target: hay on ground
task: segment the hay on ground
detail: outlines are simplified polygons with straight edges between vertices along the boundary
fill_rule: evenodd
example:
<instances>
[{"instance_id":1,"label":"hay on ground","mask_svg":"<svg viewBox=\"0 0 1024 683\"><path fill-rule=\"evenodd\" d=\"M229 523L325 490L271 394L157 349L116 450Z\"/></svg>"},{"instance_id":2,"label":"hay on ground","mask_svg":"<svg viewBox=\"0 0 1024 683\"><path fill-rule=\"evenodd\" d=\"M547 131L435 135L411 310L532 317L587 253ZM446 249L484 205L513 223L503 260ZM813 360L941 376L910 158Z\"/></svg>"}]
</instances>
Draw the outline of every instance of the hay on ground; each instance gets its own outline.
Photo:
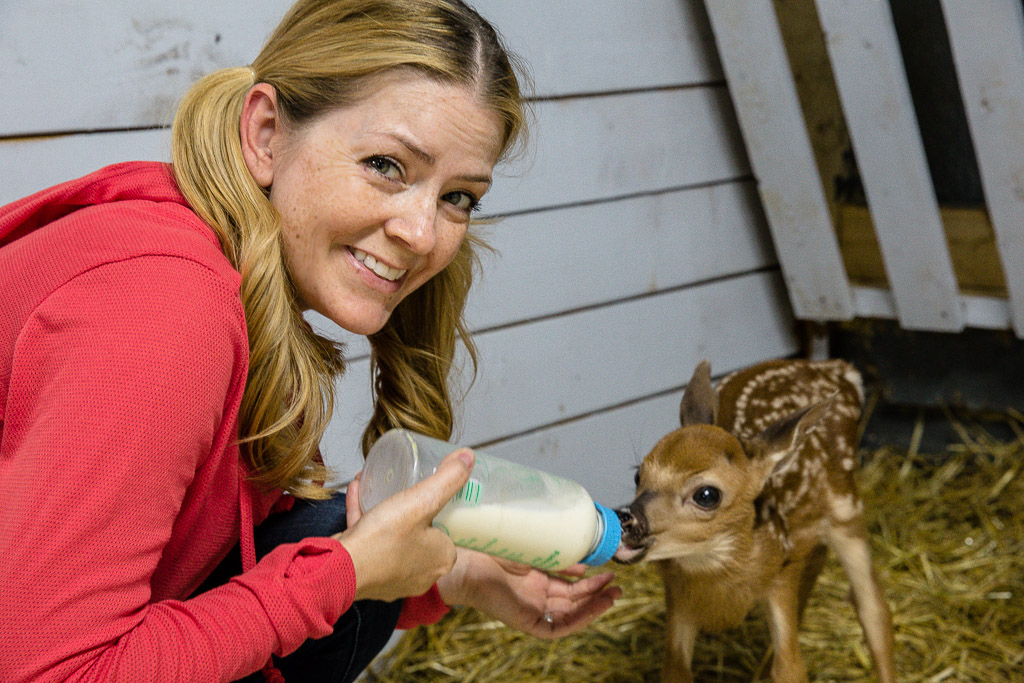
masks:
<instances>
[{"instance_id":1,"label":"hay on ground","mask_svg":"<svg viewBox=\"0 0 1024 683\"><path fill-rule=\"evenodd\" d=\"M867 454L860 478L871 525L874 561L894 613L897 679L909 682L1010 681L1024 678L1024 415L1011 411L1008 418L1018 438L1008 443L995 441L981 426L955 423L963 441L934 456L921 455L913 438L909 449L884 448ZM412 681L504 682L657 681L663 649L664 608L660 580L650 566L614 566L625 594L610 611L582 633L553 642L536 639L505 627L472 609L455 609L436 625L410 630L376 669L368 674L369 680L393 683ZM802 624L800 642L812 681L874 681L869 654L848 595L848 582L832 554L812 595ZM697 642L694 671L697 681L744 682L765 677L771 641L763 615L754 613L739 627L719 635L702 635Z\"/></svg>"}]
</instances>

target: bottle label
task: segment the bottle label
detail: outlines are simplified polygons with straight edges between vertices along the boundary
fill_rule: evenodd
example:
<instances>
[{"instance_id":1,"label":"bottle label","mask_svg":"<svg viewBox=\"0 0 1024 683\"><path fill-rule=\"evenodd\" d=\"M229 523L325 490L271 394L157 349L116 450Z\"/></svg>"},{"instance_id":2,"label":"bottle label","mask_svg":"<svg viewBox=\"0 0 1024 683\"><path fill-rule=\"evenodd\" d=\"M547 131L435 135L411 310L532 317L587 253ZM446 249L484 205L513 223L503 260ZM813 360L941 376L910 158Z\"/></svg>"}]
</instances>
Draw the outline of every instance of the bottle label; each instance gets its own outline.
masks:
<instances>
[{"instance_id":1,"label":"bottle label","mask_svg":"<svg viewBox=\"0 0 1024 683\"><path fill-rule=\"evenodd\" d=\"M561 558L561 553L557 548L546 555L532 555L520 550L514 550L502 544L499 539L494 537L481 539L475 536L469 537L455 534L444 524L435 521L434 526L438 528L451 538L455 544L462 547L487 553L493 556L529 565L543 570L552 571L563 569L573 562L568 562Z\"/></svg>"},{"instance_id":2,"label":"bottle label","mask_svg":"<svg viewBox=\"0 0 1024 683\"><path fill-rule=\"evenodd\" d=\"M452 499L452 502L464 506L474 506L479 505L482 488L481 482L471 477L467 482Z\"/></svg>"}]
</instances>

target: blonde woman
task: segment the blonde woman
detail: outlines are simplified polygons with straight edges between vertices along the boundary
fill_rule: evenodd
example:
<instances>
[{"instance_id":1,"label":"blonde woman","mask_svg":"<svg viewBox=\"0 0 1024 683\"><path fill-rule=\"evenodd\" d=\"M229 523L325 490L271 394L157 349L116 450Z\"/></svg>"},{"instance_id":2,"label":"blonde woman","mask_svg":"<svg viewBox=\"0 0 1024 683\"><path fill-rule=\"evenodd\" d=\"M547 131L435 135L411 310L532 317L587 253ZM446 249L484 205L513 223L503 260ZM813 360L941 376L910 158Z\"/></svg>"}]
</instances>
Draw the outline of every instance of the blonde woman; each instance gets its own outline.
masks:
<instances>
[{"instance_id":1,"label":"blonde woman","mask_svg":"<svg viewBox=\"0 0 1024 683\"><path fill-rule=\"evenodd\" d=\"M395 629L435 621L454 603L474 606L530 634L554 638L583 628L621 594L609 575L556 577L455 547L429 520L468 478L474 455L466 449L450 455L432 478L359 516L357 479L343 496L318 483L330 479L316 451L332 408L334 382L344 369L340 350L305 324L302 311L315 310L351 332L368 335L373 349L375 413L363 436L364 451L388 428L401 425L441 438L450 437L453 411L446 384L457 342L473 349L461 316L474 265L471 213L491 185L492 169L521 135L522 105L517 76L493 29L461 0L299 0L250 66L218 71L194 85L173 122L172 165L132 162L112 166L0 208L0 484L0 681L353 681Z\"/></svg>"}]
</instances>

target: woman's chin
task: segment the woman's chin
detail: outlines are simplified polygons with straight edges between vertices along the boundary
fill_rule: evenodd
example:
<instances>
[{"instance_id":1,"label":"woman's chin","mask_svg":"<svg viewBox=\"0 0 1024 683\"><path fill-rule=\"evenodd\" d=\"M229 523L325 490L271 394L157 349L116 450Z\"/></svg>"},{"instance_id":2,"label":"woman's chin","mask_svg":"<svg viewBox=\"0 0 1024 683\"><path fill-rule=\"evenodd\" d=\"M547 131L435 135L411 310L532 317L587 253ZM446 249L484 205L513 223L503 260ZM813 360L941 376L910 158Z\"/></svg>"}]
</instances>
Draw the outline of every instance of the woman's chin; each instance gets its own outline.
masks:
<instances>
[{"instance_id":1,"label":"woman's chin","mask_svg":"<svg viewBox=\"0 0 1024 683\"><path fill-rule=\"evenodd\" d=\"M368 308L354 311L350 309L339 310L335 309L317 310L320 314L348 332L359 335L369 336L381 331L389 320L392 311L383 307Z\"/></svg>"}]
</instances>

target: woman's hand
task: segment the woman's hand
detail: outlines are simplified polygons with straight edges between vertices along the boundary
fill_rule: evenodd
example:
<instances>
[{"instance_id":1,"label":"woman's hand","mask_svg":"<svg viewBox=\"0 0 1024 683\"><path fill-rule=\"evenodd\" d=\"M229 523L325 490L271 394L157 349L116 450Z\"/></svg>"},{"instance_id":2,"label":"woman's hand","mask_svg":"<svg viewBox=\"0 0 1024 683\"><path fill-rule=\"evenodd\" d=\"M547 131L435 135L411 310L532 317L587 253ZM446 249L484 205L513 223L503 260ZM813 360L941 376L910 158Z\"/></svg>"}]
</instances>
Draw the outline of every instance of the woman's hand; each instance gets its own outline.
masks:
<instances>
[{"instance_id":1,"label":"woman's hand","mask_svg":"<svg viewBox=\"0 0 1024 683\"><path fill-rule=\"evenodd\" d=\"M424 593L441 577L451 570L456 559L456 547L443 532L430 526L433 518L467 481L474 462L472 450L462 449L445 456L434 474L415 485L376 505L363 516L359 511L359 477L349 484L346 496L347 530L333 536L348 550L354 564L356 579L356 600L371 599L389 601Z\"/></svg>"},{"instance_id":2,"label":"woman's hand","mask_svg":"<svg viewBox=\"0 0 1024 683\"><path fill-rule=\"evenodd\" d=\"M562 576L554 576L525 565L493 557L480 552L457 548L458 558L453 569L438 581L442 599L449 605L461 604L473 607L488 615L530 635L548 639L559 638L581 630L607 610L622 593L620 588L608 585L615 577L609 573L571 580L584 575L585 565L575 565L562 572Z\"/></svg>"}]
</instances>

